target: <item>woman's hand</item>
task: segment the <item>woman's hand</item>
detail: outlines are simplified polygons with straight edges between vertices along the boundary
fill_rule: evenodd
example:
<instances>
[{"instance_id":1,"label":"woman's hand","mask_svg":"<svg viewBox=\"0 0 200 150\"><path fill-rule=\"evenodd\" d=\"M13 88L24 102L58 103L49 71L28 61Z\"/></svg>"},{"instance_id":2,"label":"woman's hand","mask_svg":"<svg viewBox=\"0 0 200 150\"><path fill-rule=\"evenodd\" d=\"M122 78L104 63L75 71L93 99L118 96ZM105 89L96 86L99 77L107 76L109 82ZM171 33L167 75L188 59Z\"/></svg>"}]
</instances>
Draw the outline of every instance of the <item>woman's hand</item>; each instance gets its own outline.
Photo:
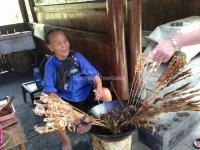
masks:
<instances>
[{"instance_id":1,"label":"woman's hand","mask_svg":"<svg viewBox=\"0 0 200 150\"><path fill-rule=\"evenodd\" d=\"M98 74L97 76L95 76L93 80L94 82L95 87L96 87L94 91L95 93L95 99L98 100L103 96L103 90L101 78L100 78Z\"/></svg>"},{"instance_id":2,"label":"woman's hand","mask_svg":"<svg viewBox=\"0 0 200 150\"><path fill-rule=\"evenodd\" d=\"M146 57L145 60L149 61L150 60L152 61L163 62L165 63L170 60L171 56L172 57L176 50L175 49L175 48L170 40L165 40L167 41L164 41L160 43L150 52L149 53Z\"/></svg>"},{"instance_id":3,"label":"woman's hand","mask_svg":"<svg viewBox=\"0 0 200 150\"><path fill-rule=\"evenodd\" d=\"M83 134L87 132L91 129L92 125L91 124L92 118L88 116L84 116L83 118L77 119L74 121L74 126L76 127L76 131L75 132L79 134Z\"/></svg>"},{"instance_id":4,"label":"woman's hand","mask_svg":"<svg viewBox=\"0 0 200 150\"><path fill-rule=\"evenodd\" d=\"M60 99L60 97L55 93L50 93L48 94L51 98L56 99Z\"/></svg>"},{"instance_id":5,"label":"woman's hand","mask_svg":"<svg viewBox=\"0 0 200 150\"><path fill-rule=\"evenodd\" d=\"M94 90L95 94L95 99L98 100L103 96L103 90L102 86L100 87L98 87Z\"/></svg>"}]
</instances>

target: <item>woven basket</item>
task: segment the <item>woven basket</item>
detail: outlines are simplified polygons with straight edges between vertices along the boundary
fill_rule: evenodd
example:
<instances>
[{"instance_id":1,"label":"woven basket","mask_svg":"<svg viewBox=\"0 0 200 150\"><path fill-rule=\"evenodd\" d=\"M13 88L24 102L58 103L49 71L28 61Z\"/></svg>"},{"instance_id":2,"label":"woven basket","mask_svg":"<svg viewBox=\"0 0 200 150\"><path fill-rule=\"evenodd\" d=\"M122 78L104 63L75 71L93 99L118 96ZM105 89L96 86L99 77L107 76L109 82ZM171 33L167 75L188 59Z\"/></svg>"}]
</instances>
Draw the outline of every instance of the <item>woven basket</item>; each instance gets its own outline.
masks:
<instances>
[{"instance_id":1,"label":"woven basket","mask_svg":"<svg viewBox=\"0 0 200 150\"><path fill-rule=\"evenodd\" d=\"M99 137L93 134L92 136L93 144L93 150L131 150L132 136L132 134L131 134L124 138L118 141L110 141L110 140L108 141L104 139L98 138Z\"/></svg>"}]
</instances>

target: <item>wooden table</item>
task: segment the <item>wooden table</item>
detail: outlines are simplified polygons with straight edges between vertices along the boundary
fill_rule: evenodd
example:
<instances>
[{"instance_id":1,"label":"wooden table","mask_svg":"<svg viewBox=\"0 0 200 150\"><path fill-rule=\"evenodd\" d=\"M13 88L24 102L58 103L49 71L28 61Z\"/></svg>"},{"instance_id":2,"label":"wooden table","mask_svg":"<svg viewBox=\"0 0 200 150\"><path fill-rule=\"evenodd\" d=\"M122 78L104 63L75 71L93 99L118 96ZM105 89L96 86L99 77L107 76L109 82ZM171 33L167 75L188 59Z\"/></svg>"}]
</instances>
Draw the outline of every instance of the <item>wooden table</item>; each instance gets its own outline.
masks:
<instances>
[{"instance_id":1,"label":"wooden table","mask_svg":"<svg viewBox=\"0 0 200 150\"><path fill-rule=\"evenodd\" d=\"M0 123L3 127L3 131L8 131L11 135L11 139L8 144L4 147L3 148L2 150L5 150L10 149L15 147L19 147L22 150L26 150L26 148L25 144L27 140L26 141L26 137L23 129L20 122L19 121L16 115L15 116L13 119L8 120L4 122L0 122ZM13 124L9 126L8 126L9 124Z\"/></svg>"}]
</instances>

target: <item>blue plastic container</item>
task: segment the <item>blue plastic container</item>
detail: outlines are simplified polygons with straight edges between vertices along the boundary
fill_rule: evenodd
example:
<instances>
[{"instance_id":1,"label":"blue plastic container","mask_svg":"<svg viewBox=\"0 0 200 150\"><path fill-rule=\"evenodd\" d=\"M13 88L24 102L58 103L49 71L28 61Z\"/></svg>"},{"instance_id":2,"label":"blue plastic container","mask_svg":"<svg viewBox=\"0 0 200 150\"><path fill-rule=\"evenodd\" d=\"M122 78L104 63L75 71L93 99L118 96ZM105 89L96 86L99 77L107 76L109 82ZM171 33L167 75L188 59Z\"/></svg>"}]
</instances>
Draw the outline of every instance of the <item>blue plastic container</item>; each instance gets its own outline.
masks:
<instances>
[{"instance_id":1,"label":"blue plastic container","mask_svg":"<svg viewBox=\"0 0 200 150\"><path fill-rule=\"evenodd\" d=\"M41 75L39 69L38 68L34 68L34 80L38 89L42 89L43 87L43 80L41 79Z\"/></svg>"}]
</instances>

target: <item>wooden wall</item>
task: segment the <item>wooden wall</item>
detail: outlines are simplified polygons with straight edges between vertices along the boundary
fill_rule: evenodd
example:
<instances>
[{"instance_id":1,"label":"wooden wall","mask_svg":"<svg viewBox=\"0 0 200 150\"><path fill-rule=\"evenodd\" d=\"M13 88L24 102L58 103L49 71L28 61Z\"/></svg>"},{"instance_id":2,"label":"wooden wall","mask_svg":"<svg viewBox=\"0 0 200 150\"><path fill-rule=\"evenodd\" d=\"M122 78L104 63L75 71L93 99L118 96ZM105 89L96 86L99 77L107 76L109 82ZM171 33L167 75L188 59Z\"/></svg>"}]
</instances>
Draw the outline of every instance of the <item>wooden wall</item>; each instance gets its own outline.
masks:
<instances>
[{"instance_id":1,"label":"wooden wall","mask_svg":"<svg viewBox=\"0 0 200 150\"><path fill-rule=\"evenodd\" d=\"M71 4L65 5L41 6L35 7L36 14L39 22L49 24L57 24L57 25L80 30L91 31L103 33L107 33L108 29L109 29L108 24L108 18L106 18L106 2L95 2L97 3L92 2L92 3ZM200 0L142 0L142 10L143 18L142 16L143 26L143 30L153 30L157 26L164 23L175 20L187 17L194 15L200 16ZM129 4L131 0L128 0L128 11L130 6Z\"/></svg>"},{"instance_id":2,"label":"wooden wall","mask_svg":"<svg viewBox=\"0 0 200 150\"><path fill-rule=\"evenodd\" d=\"M191 16L195 15L200 16L200 0L143 0L142 6L143 12L143 29L148 30L152 30L157 26L161 24L175 20L180 19Z\"/></svg>"},{"instance_id":3,"label":"wooden wall","mask_svg":"<svg viewBox=\"0 0 200 150\"><path fill-rule=\"evenodd\" d=\"M92 32L99 33L107 33L109 27L108 26L108 19L106 16L106 3L104 2L90 2L88 3L69 4L63 5L43 6L39 6L35 7L35 10L37 17L39 23L43 23L51 25L73 29Z\"/></svg>"}]
</instances>

